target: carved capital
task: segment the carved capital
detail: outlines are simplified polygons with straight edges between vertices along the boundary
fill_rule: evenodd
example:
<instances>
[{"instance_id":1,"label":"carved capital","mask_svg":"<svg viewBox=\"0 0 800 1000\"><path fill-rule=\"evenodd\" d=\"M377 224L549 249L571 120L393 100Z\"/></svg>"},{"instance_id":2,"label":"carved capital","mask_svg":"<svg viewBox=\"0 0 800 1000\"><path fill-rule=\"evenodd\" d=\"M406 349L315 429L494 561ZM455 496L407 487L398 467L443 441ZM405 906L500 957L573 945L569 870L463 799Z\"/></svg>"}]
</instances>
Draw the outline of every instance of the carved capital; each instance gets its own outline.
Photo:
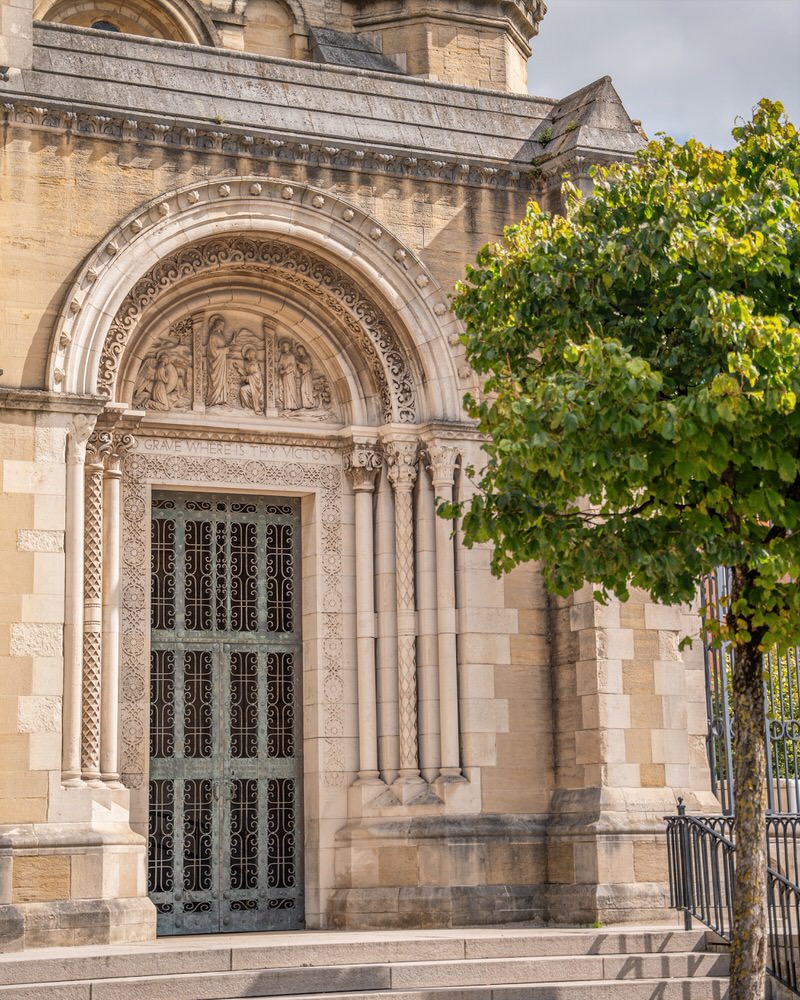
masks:
<instances>
[{"instance_id":1,"label":"carved capital","mask_svg":"<svg viewBox=\"0 0 800 1000\"><path fill-rule=\"evenodd\" d=\"M114 436L112 432L107 430L101 430L92 432L86 445L86 461L87 467L92 467L94 471L102 468L106 459L114 450Z\"/></svg>"},{"instance_id":2,"label":"carved capital","mask_svg":"<svg viewBox=\"0 0 800 1000\"><path fill-rule=\"evenodd\" d=\"M126 454L135 448L136 444L136 439L134 435L128 432L113 433L112 447L105 455L105 466L106 472L112 475L119 475L121 472L121 464Z\"/></svg>"},{"instance_id":3,"label":"carved capital","mask_svg":"<svg viewBox=\"0 0 800 1000\"><path fill-rule=\"evenodd\" d=\"M350 479L355 491L373 491L375 484L376 475L382 464L382 455L371 445L355 444L344 455L343 463L345 472Z\"/></svg>"},{"instance_id":4,"label":"carved capital","mask_svg":"<svg viewBox=\"0 0 800 1000\"><path fill-rule=\"evenodd\" d=\"M388 478L396 492L409 491L413 489L417 474L417 442L412 442L387 443L386 453L388 468Z\"/></svg>"},{"instance_id":5,"label":"carved capital","mask_svg":"<svg viewBox=\"0 0 800 1000\"><path fill-rule=\"evenodd\" d=\"M70 464L81 464L85 461L87 444L96 424L96 415L75 414L68 429L67 448L67 459Z\"/></svg>"},{"instance_id":6,"label":"carved capital","mask_svg":"<svg viewBox=\"0 0 800 1000\"><path fill-rule=\"evenodd\" d=\"M455 447L443 445L429 445L426 450L427 456L427 466L431 473L433 486L438 487L452 486L454 482L455 469L459 459L459 452Z\"/></svg>"}]
</instances>

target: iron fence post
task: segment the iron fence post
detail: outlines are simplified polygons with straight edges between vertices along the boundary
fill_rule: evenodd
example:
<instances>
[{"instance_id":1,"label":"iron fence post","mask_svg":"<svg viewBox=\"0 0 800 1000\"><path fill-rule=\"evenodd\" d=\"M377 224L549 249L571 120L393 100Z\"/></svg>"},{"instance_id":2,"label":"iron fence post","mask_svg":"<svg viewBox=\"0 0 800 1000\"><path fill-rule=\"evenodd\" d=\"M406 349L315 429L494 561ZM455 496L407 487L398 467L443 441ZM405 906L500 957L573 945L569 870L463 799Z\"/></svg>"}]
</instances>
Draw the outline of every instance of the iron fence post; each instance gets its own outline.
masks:
<instances>
[{"instance_id":1,"label":"iron fence post","mask_svg":"<svg viewBox=\"0 0 800 1000\"><path fill-rule=\"evenodd\" d=\"M686 807L683 798L679 796L677 809L679 817L684 820L680 824L680 859L684 922L684 929L688 931L692 928L691 905L691 895L690 855L691 847L688 825L685 821Z\"/></svg>"}]
</instances>

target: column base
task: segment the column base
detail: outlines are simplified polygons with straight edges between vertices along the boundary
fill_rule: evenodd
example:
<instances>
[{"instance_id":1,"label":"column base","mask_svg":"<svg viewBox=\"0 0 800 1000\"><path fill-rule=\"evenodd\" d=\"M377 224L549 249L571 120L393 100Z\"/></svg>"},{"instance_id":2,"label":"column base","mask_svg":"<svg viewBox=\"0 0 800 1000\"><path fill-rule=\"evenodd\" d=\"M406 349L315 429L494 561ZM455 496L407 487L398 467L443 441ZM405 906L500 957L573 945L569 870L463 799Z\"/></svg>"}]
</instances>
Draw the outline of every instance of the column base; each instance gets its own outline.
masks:
<instances>
[{"instance_id":1,"label":"column base","mask_svg":"<svg viewBox=\"0 0 800 1000\"><path fill-rule=\"evenodd\" d=\"M43 947L56 947L89 944L109 944L153 941L156 933L156 915L154 905L146 898L123 899L86 899L0 905L0 953Z\"/></svg>"},{"instance_id":2,"label":"column base","mask_svg":"<svg viewBox=\"0 0 800 1000\"><path fill-rule=\"evenodd\" d=\"M147 896L146 847L144 839L131 831L127 823L52 823L0 827L0 950L82 944L152 940L156 932L155 908Z\"/></svg>"},{"instance_id":3,"label":"column base","mask_svg":"<svg viewBox=\"0 0 800 1000\"><path fill-rule=\"evenodd\" d=\"M385 815L353 821L337 833L335 853L336 888L328 900L327 926L338 928L416 928L545 923L545 835L540 818L525 816L448 816L411 810L392 817Z\"/></svg>"},{"instance_id":4,"label":"column base","mask_svg":"<svg viewBox=\"0 0 800 1000\"><path fill-rule=\"evenodd\" d=\"M669 896L665 816L675 810L675 794L670 788L603 788L557 790L552 801L553 814L547 830L547 921L553 924L598 924L659 922L669 917Z\"/></svg>"}]
</instances>

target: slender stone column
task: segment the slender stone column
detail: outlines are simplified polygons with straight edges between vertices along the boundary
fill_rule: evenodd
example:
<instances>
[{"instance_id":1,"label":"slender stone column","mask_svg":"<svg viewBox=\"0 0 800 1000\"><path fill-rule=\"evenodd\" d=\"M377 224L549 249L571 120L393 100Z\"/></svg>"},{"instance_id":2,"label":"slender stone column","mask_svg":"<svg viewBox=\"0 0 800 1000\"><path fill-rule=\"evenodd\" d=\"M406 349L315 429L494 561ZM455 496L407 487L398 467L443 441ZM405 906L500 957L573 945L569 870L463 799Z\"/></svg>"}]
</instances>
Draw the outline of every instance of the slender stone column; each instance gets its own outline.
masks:
<instances>
[{"instance_id":1,"label":"slender stone column","mask_svg":"<svg viewBox=\"0 0 800 1000\"><path fill-rule=\"evenodd\" d=\"M415 505L415 525L416 599L418 632L417 653L419 754L421 775L427 781L432 781L438 776L440 767L440 724L438 664L436 558L434 497L430 477L422 467L417 478Z\"/></svg>"},{"instance_id":2,"label":"slender stone column","mask_svg":"<svg viewBox=\"0 0 800 1000\"><path fill-rule=\"evenodd\" d=\"M375 584L377 603L377 675L379 764L383 780L391 785L398 774L399 759L397 657L396 568L394 529L394 507L392 493L387 477L380 475L376 499L375 524Z\"/></svg>"},{"instance_id":3,"label":"slender stone column","mask_svg":"<svg viewBox=\"0 0 800 1000\"><path fill-rule=\"evenodd\" d=\"M103 780L112 787L121 787L118 765L118 749L120 638L120 502L121 462L125 453L135 445L135 440L131 434L114 434L113 449L106 457L103 485L102 601L101 718L100 747L100 768Z\"/></svg>"},{"instance_id":4,"label":"slender stone column","mask_svg":"<svg viewBox=\"0 0 800 1000\"><path fill-rule=\"evenodd\" d=\"M359 763L358 782L379 782L378 757L376 667L375 655L374 538L373 509L372 504L376 476L382 461L380 454L371 446L355 445L344 457L344 468L351 481L355 497L356 620L359 739Z\"/></svg>"},{"instance_id":5,"label":"slender stone column","mask_svg":"<svg viewBox=\"0 0 800 1000\"><path fill-rule=\"evenodd\" d=\"M454 546L452 535L453 524L437 516L436 524L437 618L438 628L439 698L441 733L441 776L446 777L460 777L458 673L456 631L456 603ZM454 473L459 454L455 448L446 446L431 446L428 450L434 490L438 499L449 502L453 499Z\"/></svg>"},{"instance_id":6,"label":"slender stone column","mask_svg":"<svg viewBox=\"0 0 800 1000\"><path fill-rule=\"evenodd\" d=\"M417 473L416 462L417 442L392 442L388 447L389 478L395 493L395 537L397 573L397 608L400 765L398 779L419 781L417 709L416 654L416 625L414 571L413 507L412 494Z\"/></svg>"},{"instance_id":7,"label":"slender stone column","mask_svg":"<svg viewBox=\"0 0 800 1000\"><path fill-rule=\"evenodd\" d=\"M79 414L74 417L67 437L65 548L65 602L63 702L62 707L62 783L67 786L81 785L81 729L84 549L84 466L87 442L96 422L96 417Z\"/></svg>"},{"instance_id":8,"label":"slender stone column","mask_svg":"<svg viewBox=\"0 0 800 1000\"><path fill-rule=\"evenodd\" d=\"M102 676L102 633L103 521L103 486L105 457L113 448L113 439L110 431L96 431L88 441L85 471L83 665L82 704L81 768L83 780L92 785L100 783L101 680Z\"/></svg>"}]
</instances>

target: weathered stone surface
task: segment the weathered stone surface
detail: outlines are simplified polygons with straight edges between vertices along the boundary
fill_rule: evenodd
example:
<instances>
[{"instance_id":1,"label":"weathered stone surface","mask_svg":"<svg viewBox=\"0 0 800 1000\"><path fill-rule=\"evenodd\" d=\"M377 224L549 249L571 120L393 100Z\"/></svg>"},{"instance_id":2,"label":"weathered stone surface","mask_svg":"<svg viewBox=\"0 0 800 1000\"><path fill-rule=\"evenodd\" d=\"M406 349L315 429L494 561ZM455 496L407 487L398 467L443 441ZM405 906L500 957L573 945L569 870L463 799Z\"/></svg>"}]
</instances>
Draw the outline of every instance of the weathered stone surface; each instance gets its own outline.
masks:
<instances>
[{"instance_id":1,"label":"weathered stone surface","mask_svg":"<svg viewBox=\"0 0 800 1000\"><path fill-rule=\"evenodd\" d=\"M17 546L20 551L43 552L63 552L64 544L63 532L49 529L18 529L17 534Z\"/></svg>"},{"instance_id":2,"label":"weathered stone surface","mask_svg":"<svg viewBox=\"0 0 800 1000\"><path fill-rule=\"evenodd\" d=\"M13 879L13 901L18 904L25 903L62 900L70 898L70 864L69 857L61 855L53 855L27 856L23 855L16 858L14 862Z\"/></svg>"},{"instance_id":3,"label":"weathered stone surface","mask_svg":"<svg viewBox=\"0 0 800 1000\"><path fill-rule=\"evenodd\" d=\"M60 656L62 647L62 626L55 624L48 624L32 622L12 623L11 632L10 653L14 656Z\"/></svg>"}]
</instances>

